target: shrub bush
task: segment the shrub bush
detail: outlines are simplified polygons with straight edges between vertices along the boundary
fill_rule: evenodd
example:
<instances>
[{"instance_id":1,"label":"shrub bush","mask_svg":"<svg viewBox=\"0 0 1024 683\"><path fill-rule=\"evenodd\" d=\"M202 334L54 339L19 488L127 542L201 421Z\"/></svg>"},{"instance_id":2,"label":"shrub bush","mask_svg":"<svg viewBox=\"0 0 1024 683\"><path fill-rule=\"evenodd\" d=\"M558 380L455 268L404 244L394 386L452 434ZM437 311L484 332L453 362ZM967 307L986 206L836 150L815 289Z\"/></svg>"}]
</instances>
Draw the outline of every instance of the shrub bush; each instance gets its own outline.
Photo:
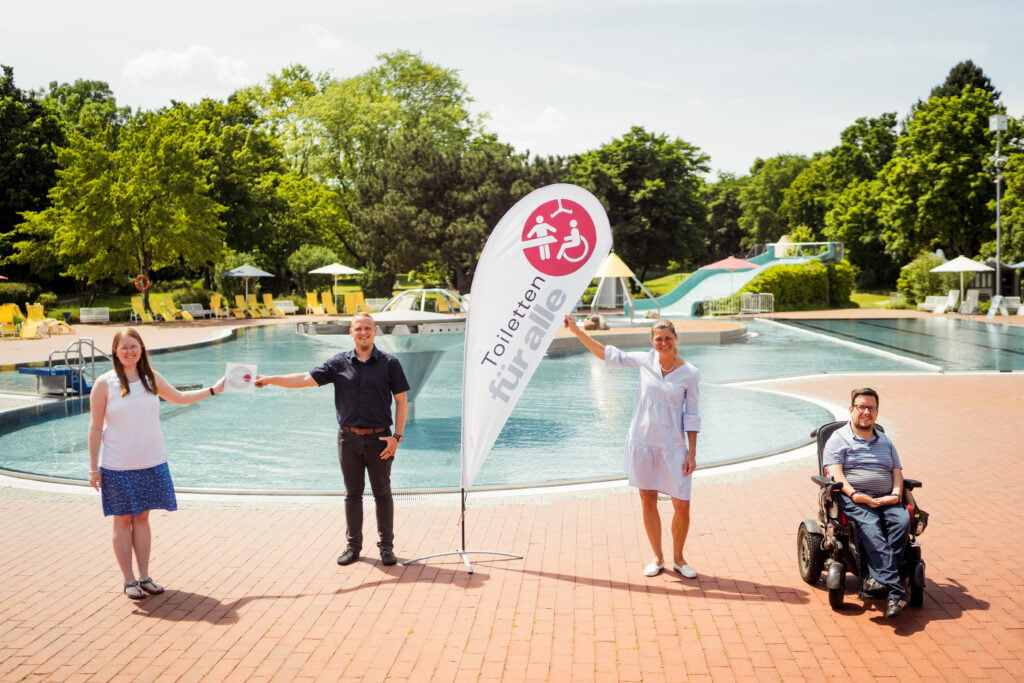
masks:
<instances>
[{"instance_id":1,"label":"shrub bush","mask_svg":"<svg viewBox=\"0 0 1024 683\"><path fill-rule=\"evenodd\" d=\"M58 302L58 298L56 294L52 292L41 292L36 298L36 303L43 305L44 310L55 308Z\"/></svg>"},{"instance_id":2,"label":"shrub bush","mask_svg":"<svg viewBox=\"0 0 1024 683\"><path fill-rule=\"evenodd\" d=\"M39 291L39 287L33 283L10 282L0 282L0 303L17 303L20 309L24 308L26 302L33 302Z\"/></svg>"},{"instance_id":3,"label":"shrub bush","mask_svg":"<svg viewBox=\"0 0 1024 683\"><path fill-rule=\"evenodd\" d=\"M948 290L958 287L959 276L955 274L942 274L929 272L931 269L943 263L941 258L932 253L923 253L901 269L897 283L897 291L902 294L912 307L919 303L924 301L927 296L945 294Z\"/></svg>"},{"instance_id":4,"label":"shrub bush","mask_svg":"<svg viewBox=\"0 0 1024 683\"><path fill-rule=\"evenodd\" d=\"M850 299L853 292L856 268L845 260L837 264L824 264L819 261L812 261L805 264L773 266L749 282L741 291L746 292L775 294L775 311L813 310L857 307Z\"/></svg>"}]
</instances>

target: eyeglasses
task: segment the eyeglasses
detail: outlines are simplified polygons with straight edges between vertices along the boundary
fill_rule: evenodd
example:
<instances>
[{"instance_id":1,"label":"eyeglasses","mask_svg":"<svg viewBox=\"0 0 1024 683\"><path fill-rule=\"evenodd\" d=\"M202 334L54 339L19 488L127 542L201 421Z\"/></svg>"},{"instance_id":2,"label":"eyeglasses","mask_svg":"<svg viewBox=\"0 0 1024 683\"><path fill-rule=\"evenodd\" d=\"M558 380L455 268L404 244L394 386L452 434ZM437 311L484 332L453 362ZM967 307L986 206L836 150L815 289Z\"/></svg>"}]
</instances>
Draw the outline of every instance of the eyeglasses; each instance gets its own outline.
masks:
<instances>
[{"instance_id":1,"label":"eyeglasses","mask_svg":"<svg viewBox=\"0 0 1024 683\"><path fill-rule=\"evenodd\" d=\"M877 406L853 405L851 407L859 412L864 413L873 413L877 412L878 408Z\"/></svg>"}]
</instances>

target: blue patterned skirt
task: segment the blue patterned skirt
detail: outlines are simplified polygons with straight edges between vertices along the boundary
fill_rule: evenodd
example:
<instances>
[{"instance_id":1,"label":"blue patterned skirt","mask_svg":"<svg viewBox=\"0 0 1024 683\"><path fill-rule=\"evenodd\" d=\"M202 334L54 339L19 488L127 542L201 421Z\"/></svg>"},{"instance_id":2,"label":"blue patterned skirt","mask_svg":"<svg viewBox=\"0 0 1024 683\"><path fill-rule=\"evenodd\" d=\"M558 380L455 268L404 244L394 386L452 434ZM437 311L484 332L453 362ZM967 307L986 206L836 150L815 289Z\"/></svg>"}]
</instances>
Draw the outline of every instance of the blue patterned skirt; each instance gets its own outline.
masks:
<instances>
[{"instance_id":1,"label":"blue patterned skirt","mask_svg":"<svg viewBox=\"0 0 1024 683\"><path fill-rule=\"evenodd\" d=\"M167 462L154 467L136 470L112 470L101 467L101 496L104 516L136 515L151 509L161 509L172 511L177 509L176 498Z\"/></svg>"}]
</instances>

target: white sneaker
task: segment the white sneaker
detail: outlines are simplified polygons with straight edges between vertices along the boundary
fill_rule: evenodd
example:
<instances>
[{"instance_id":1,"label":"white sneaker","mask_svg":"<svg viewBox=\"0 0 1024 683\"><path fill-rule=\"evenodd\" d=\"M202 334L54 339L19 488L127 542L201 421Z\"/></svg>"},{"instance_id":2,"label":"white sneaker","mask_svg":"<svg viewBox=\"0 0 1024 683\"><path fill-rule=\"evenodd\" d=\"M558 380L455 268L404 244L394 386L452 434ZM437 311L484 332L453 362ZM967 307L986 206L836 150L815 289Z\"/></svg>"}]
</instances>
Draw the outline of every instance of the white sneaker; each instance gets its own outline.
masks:
<instances>
[{"instance_id":1,"label":"white sneaker","mask_svg":"<svg viewBox=\"0 0 1024 683\"><path fill-rule=\"evenodd\" d=\"M688 564L685 564L681 566L673 563L674 570L678 572L685 578L692 579L697 578L697 573L693 567Z\"/></svg>"},{"instance_id":2,"label":"white sneaker","mask_svg":"<svg viewBox=\"0 0 1024 683\"><path fill-rule=\"evenodd\" d=\"M648 577L652 577L656 576L661 573L664 567L664 564L652 563L645 567L644 571L644 575Z\"/></svg>"}]
</instances>

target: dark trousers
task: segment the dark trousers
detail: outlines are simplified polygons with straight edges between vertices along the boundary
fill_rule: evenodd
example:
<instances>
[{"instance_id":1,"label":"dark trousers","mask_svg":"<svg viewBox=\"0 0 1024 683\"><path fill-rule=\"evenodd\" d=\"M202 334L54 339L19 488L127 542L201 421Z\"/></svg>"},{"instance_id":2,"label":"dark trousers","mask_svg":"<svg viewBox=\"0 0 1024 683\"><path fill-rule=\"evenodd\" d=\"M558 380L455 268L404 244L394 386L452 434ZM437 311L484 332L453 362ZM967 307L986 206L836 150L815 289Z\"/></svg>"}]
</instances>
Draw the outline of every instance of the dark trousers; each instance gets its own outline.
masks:
<instances>
[{"instance_id":1,"label":"dark trousers","mask_svg":"<svg viewBox=\"0 0 1024 683\"><path fill-rule=\"evenodd\" d=\"M898 571L908 539L910 524L909 514L903 503L874 508L864 504L854 503L845 495L840 498L842 508L849 518L853 519L856 523L861 552L866 556L869 575L887 588L888 598L907 599L907 592L903 585Z\"/></svg>"},{"instance_id":2,"label":"dark trousers","mask_svg":"<svg viewBox=\"0 0 1024 683\"><path fill-rule=\"evenodd\" d=\"M361 551L363 538L363 495L367 474L375 502L377 525L380 540L377 544L379 548L391 550L393 546L393 503L390 480L390 474L393 458L384 460L379 457L387 443L379 438L389 432L367 435L359 435L340 429L338 439L338 454L346 491L345 502L348 547Z\"/></svg>"}]
</instances>

